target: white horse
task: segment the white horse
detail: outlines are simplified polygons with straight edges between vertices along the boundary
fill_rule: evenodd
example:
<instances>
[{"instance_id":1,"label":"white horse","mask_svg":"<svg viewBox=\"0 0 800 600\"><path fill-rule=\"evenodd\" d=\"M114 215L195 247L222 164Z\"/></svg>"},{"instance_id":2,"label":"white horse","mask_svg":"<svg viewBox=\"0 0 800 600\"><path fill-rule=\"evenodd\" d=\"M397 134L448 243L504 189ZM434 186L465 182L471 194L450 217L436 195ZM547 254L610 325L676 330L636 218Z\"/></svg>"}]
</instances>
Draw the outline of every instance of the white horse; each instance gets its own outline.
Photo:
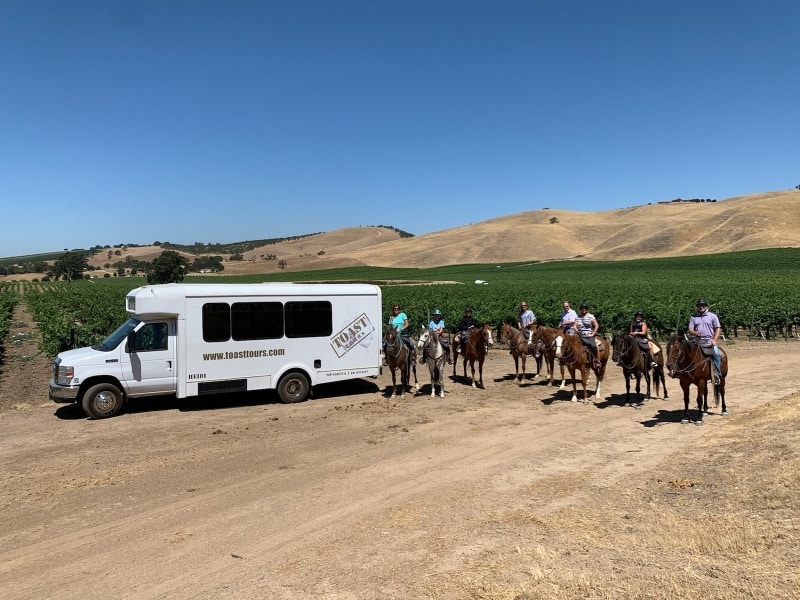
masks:
<instances>
[{"instance_id":1,"label":"white horse","mask_svg":"<svg viewBox=\"0 0 800 600\"><path fill-rule=\"evenodd\" d=\"M443 370L446 360L446 353L438 335L434 333L431 329L423 326L421 335L417 343L420 356L424 356L429 369L431 380L431 397L435 396L436 385L438 384L440 390L439 397L445 398Z\"/></svg>"}]
</instances>

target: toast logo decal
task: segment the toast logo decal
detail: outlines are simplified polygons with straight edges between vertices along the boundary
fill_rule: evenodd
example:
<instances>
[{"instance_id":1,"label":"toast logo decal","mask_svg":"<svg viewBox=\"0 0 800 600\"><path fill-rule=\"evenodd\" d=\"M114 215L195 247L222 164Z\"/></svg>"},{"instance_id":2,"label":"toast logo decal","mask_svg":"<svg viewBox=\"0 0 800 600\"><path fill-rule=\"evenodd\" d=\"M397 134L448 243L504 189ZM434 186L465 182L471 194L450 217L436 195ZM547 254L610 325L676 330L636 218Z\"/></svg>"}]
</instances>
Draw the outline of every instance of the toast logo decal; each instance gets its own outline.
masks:
<instances>
[{"instance_id":1,"label":"toast logo decal","mask_svg":"<svg viewBox=\"0 0 800 600\"><path fill-rule=\"evenodd\" d=\"M343 327L343 329L333 335L330 342L332 347L340 359L342 357L354 347L371 337L375 329L366 314L363 313Z\"/></svg>"}]
</instances>

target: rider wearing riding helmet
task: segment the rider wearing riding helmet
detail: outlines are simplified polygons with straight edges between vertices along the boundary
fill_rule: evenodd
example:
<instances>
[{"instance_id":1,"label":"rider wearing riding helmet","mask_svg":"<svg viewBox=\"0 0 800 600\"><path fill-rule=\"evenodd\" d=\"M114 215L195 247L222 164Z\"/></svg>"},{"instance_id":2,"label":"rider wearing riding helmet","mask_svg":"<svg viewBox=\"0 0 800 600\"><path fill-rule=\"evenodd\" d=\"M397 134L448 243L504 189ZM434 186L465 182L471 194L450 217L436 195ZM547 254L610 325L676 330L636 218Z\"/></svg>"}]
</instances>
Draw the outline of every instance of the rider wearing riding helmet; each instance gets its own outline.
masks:
<instances>
[{"instance_id":1,"label":"rider wearing riding helmet","mask_svg":"<svg viewBox=\"0 0 800 600\"><path fill-rule=\"evenodd\" d=\"M643 351L647 352L650 360L651 367L656 368L658 365L652 348L648 339L648 325L644 319L644 315L641 310L637 310L634 315L634 320L631 322L629 330L630 335L634 337Z\"/></svg>"},{"instance_id":2,"label":"rider wearing riding helmet","mask_svg":"<svg viewBox=\"0 0 800 600\"><path fill-rule=\"evenodd\" d=\"M713 361L717 371L714 375L714 381L715 385L719 384L721 373L721 359L718 347L717 342L721 334L721 325L717 315L709 311L707 301L701 297L696 301L696 311L690 319L688 326L688 333L699 338L702 345L707 347L710 346L713 348Z\"/></svg>"},{"instance_id":3,"label":"rider wearing riding helmet","mask_svg":"<svg viewBox=\"0 0 800 600\"><path fill-rule=\"evenodd\" d=\"M596 344L595 337L599 328L599 323L593 314L589 313L589 306L587 302L580 303L580 314L577 318L575 323L580 340L588 349L595 369L600 369L602 366L598 358L598 352Z\"/></svg>"},{"instance_id":4,"label":"rider wearing riding helmet","mask_svg":"<svg viewBox=\"0 0 800 600\"><path fill-rule=\"evenodd\" d=\"M429 323L429 329L438 336L439 341L442 345L446 355L447 363L452 365L452 360L450 354L450 347L449 342L444 335L445 327L445 322L439 309L435 309L433 313L432 319ZM423 355L422 363L424 364L425 357Z\"/></svg>"},{"instance_id":5,"label":"rider wearing riding helmet","mask_svg":"<svg viewBox=\"0 0 800 600\"><path fill-rule=\"evenodd\" d=\"M455 338L455 343L463 345L470 335L470 330L478 325L476 320L472 315L472 308L466 306L464 315L459 322L458 327L458 332Z\"/></svg>"}]
</instances>

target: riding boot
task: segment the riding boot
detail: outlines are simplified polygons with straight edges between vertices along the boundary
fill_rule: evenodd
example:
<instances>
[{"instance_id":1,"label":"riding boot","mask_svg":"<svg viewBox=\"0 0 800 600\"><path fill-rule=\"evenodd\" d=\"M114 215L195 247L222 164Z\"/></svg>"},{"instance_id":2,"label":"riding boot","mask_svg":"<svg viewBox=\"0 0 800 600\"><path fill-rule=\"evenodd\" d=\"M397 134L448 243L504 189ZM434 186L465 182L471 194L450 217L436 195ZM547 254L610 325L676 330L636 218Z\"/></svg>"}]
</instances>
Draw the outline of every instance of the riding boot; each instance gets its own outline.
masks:
<instances>
[{"instance_id":1,"label":"riding boot","mask_svg":"<svg viewBox=\"0 0 800 600\"><path fill-rule=\"evenodd\" d=\"M658 364L655 357L651 352L649 355L649 358L651 362L651 367L653 368L657 368L658 366Z\"/></svg>"},{"instance_id":2,"label":"riding boot","mask_svg":"<svg viewBox=\"0 0 800 600\"><path fill-rule=\"evenodd\" d=\"M446 358L447 364L452 364L452 360L451 355L449 349L446 353Z\"/></svg>"}]
</instances>

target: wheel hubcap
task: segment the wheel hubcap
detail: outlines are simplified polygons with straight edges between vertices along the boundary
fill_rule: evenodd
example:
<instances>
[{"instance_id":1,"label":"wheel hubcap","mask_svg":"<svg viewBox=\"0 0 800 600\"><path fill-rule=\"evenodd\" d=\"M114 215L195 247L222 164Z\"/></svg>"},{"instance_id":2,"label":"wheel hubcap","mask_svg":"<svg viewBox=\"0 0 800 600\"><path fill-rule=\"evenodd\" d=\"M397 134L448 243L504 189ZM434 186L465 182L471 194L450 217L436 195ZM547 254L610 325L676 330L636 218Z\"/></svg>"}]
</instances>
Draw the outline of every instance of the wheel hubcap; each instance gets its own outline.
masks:
<instances>
[{"instance_id":1,"label":"wheel hubcap","mask_svg":"<svg viewBox=\"0 0 800 600\"><path fill-rule=\"evenodd\" d=\"M100 411L105 412L112 410L116 403L116 398L114 394L107 391L105 391L98 394L95 398L95 405Z\"/></svg>"}]
</instances>

